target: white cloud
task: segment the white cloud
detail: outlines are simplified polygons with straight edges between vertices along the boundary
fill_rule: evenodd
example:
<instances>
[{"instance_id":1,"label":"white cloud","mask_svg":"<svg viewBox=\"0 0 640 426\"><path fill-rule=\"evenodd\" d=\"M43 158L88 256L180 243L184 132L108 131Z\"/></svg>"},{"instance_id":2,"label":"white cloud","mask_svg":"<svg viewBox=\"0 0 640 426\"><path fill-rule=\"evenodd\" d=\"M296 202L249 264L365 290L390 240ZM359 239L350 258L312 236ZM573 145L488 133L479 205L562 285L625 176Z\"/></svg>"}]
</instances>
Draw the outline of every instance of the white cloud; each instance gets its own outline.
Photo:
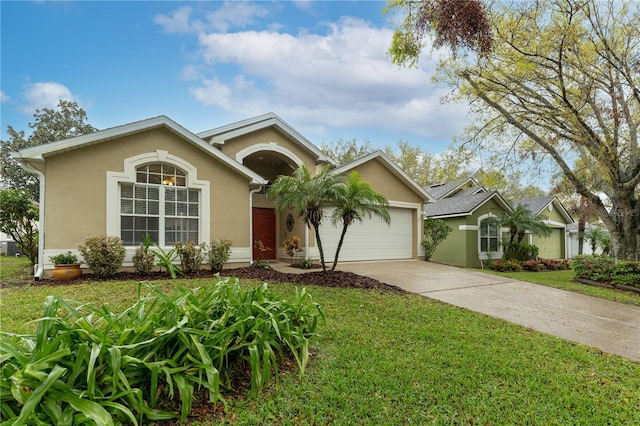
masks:
<instances>
[{"instance_id":1,"label":"white cloud","mask_svg":"<svg viewBox=\"0 0 640 426\"><path fill-rule=\"evenodd\" d=\"M162 27L165 32L170 33L188 33L194 31L195 28L202 25L200 21L191 21L192 7L185 6L177 9L168 16L160 14L154 17L153 21Z\"/></svg>"},{"instance_id":2,"label":"white cloud","mask_svg":"<svg viewBox=\"0 0 640 426\"><path fill-rule=\"evenodd\" d=\"M74 101L77 99L66 86L60 83L54 82L35 82L27 85L23 94L26 103L22 108L23 112L30 114L34 113L36 109L49 108L56 108L60 100Z\"/></svg>"},{"instance_id":3,"label":"white cloud","mask_svg":"<svg viewBox=\"0 0 640 426\"><path fill-rule=\"evenodd\" d=\"M440 100L448 88L432 84L431 79L437 60L426 56L420 61L420 68L401 68L393 64L386 53L393 33L390 28L380 28L360 19L344 17L337 21L317 24L314 32L303 30L295 34L282 32L276 22L272 22L262 30L231 31L232 27L241 27L266 14L266 10L254 4L225 2L222 7L197 19L190 8L179 8L171 16L173 20L161 23L166 30L189 31L198 35L199 59L183 68L183 78L193 82L189 90L193 97L203 105L220 108L239 119L272 111L293 122L303 131L322 135L325 129L346 128L370 128L374 132L383 131L389 134L412 133L424 138L450 142L452 135L460 132L466 121L467 110L464 106L442 105Z\"/></svg>"},{"instance_id":4,"label":"white cloud","mask_svg":"<svg viewBox=\"0 0 640 426\"><path fill-rule=\"evenodd\" d=\"M204 20L193 18L193 8L188 6L184 6L177 9L168 15L159 14L154 17L154 22L162 27L165 32L170 33L200 33L208 31L218 31L225 32L234 27L242 28L253 23L256 17L266 17L269 13L267 9L256 4L241 2L232 2L228 1L223 3L221 7L213 11L207 12Z\"/></svg>"},{"instance_id":5,"label":"white cloud","mask_svg":"<svg viewBox=\"0 0 640 426\"><path fill-rule=\"evenodd\" d=\"M368 126L390 130L409 130L427 137L450 137L450 133L440 131L446 123L461 124L467 112L460 108L445 108L439 103L444 89L431 84L430 79L434 64L427 62L425 67L418 69L399 68L392 64L386 53L392 33L389 29L376 28L359 19L345 18L336 23L329 24L326 35L302 33L296 35L264 31L201 34L199 39L203 59L218 76L215 85L219 92L223 85L232 98L220 106L232 112L239 109L246 111L248 107L261 108L248 113L257 114L272 111L308 125L323 125L335 127ZM233 78L224 78L220 72L226 65L237 69ZM237 82L240 76L245 80L255 81L252 85L239 90ZM212 89L208 83L192 89L192 93L200 93ZM205 102L202 97L196 97L200 102Z\"/></svg>"},{"instance_id":6,"label":"white cloud","mask_svg":"<svg viewBox=\"0 0 640 426\"><path fill-rule=\"evenodd\" d=\"M10 99L11 98L7 95L6 95L4 91L0 91L0 103L4 103L9 101Z\"/></svg>"}]
</instances>

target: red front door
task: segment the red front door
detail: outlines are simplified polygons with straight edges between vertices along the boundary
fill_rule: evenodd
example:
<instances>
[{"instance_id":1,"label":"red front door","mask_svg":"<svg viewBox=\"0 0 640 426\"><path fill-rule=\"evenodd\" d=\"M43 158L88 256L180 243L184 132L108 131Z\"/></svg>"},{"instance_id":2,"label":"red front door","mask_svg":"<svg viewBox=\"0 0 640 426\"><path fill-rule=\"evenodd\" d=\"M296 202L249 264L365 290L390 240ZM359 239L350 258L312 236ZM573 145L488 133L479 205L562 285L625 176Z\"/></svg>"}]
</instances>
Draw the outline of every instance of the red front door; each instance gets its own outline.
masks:
<instances>
[{"instance_id":1,"label":"red front door","mask_svg":"<svg viewBox=\"0 0 640 426\"><path fill-rule=\"evenodd\" d=\"M276 259L277 250L276 243L276 217L274 209L260 208L252 208L252 220L253 234L252 238L253 252L253 260L272 259ZM256 241L260 241L265 250L261 251L256 245Z\"/></svg>"}]
</instances>

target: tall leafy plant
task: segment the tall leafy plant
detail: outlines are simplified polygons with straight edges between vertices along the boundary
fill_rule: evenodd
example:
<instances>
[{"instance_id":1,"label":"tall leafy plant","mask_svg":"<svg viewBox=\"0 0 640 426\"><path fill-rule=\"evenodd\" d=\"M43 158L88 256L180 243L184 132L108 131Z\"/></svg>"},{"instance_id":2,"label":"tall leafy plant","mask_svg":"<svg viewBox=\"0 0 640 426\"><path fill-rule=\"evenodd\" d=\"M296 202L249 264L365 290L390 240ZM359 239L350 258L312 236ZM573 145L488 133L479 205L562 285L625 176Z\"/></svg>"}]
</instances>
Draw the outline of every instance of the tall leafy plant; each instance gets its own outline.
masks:
<instances>
[{"instance_id":1,"label":"tall leafy plant","mask_svg":"<svg viewBox=\"0 0 640 426\"><path fill-rule=\"evenodd\" d=\"M343 177L332 174L329 168L325 167L318 175L312 176L308 168L303 165L294 171L292 176L280 176L273 184L269 191L270 195L274 197L274 203L279 213L289 208L293 208L303 220L306 225L314 229L323 271L327 272L319 228L325 216L326 209L334 205L340 187L344 181Z\"/></svg>"},{"instance_id":2,"label":"tall leafy plant","mask_svg":"<svg viewBox=\"0 0 640 426\"><path fill-rule=\"evenodd\" d=\"M178 417L185 421L190 412L196 391L203 391L212 403L223 400L221 389L239 381L238 372L245 378L245 371L249 371L252 391L257 393L277 375L278 362L291 353L302 374L309 358L309 340L314 337L322 313L305 290L299 290L292 301L277 299L265 285L244 291L236 278L228 278L206 287L187 290L178 288L171 295L148 283L138 283L138 301L121 312L113 312L108 305L96 307L51 296L46 299L44 315L39 321L35 335L15 336L0 332L0 424L20 425L24 424L81 425L145 424Z\"/></svg>"}]
</instances>

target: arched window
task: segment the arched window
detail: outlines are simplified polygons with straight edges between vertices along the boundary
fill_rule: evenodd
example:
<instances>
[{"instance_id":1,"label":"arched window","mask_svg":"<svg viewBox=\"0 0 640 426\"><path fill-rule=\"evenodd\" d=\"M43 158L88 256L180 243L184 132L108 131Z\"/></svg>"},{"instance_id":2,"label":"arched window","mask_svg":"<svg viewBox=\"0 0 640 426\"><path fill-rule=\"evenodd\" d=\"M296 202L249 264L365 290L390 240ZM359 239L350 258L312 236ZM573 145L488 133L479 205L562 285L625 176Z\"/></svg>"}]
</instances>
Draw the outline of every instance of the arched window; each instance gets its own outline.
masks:
<instances>
[{"instance_id":1,"label":"arched window","mask_svg":"<svg viewBox=\"0 0 640 426\"><path fill-rule=\"evenodd\" d=\"M120 182L120 235L125 246L134 246L144 242L146 234L150 236L152 243L164 246L172 245L177 242L185 242L190 241L199 242L199 232L200 206L201 198L199 190L187 187L187 174L182 170L172 165L160 163L152 163L136 167L135 182Z\"/></svg>"}]
</instances>

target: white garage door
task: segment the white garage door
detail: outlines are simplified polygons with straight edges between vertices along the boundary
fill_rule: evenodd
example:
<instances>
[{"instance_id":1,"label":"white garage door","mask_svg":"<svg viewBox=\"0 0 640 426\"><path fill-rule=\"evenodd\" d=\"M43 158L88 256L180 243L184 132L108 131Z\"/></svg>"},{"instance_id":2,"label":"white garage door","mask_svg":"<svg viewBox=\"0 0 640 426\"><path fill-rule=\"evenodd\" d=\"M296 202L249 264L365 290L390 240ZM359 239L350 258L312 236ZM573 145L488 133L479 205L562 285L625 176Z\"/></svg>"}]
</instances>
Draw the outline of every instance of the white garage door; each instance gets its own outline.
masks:
<instances>
[{"instance_id":1,"label":"white garage door","mask_svg":"<svg viewBox=\"0 0 640 426\"><path fill-rule=\"evenodd\" d=\"M361 223L354 223L348 228L343 245L340 252L339 261L406 259L412 258L412 229L412 209L390 208L391 223L389 226L377 217L367 218ZM326 261L329 265L333 260L343 226L333 226L329 220L325 219L320 228L320 233Z\"/></svg>"}]
</instances>

